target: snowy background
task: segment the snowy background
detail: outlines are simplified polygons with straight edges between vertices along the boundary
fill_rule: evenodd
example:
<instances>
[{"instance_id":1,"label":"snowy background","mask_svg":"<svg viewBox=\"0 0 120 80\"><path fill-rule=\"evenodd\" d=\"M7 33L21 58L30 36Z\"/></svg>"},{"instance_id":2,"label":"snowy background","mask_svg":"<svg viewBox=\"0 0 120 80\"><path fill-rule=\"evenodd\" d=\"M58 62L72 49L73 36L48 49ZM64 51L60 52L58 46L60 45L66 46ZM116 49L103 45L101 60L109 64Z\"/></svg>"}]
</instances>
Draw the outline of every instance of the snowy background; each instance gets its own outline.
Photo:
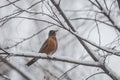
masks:
<instances>
[{"instance_id":1,"label":"snowy background","mask_svg":"<svg viewBox=\"0 0 120 80\"><path fill-rule=\"evenodd\" d=\"M45 60L41 59L28 68L25 64L32 58L24 57L17 57L7 56L5 52L10 53L18 54L22 53L25 54L30 52L37 53L44 42L47 39L49 31L53 29L54 30L58 29L57 37L59 46L56 52L51 56L58 57L68 58L78 61L84 62L89 61L94 65L94 59L90 56L88 52L76 37L74 34L71 34L73 31L68 24L57 8L50 1L55 1L63 12L74 28L76 32L74 33L81 37L100 47L98 48L95 46L88 43L83 40L93 54L93 55L97 55L98 63L100 63L100 66L103 66L110 71L109 73L120 79L120 70L119 72L120 63L119 65L120 60L119 56L112 53L116 51L119 52L120 40L120 33L119 24L120 26L119 20L120 14L118 5L117 0L0 0L0 37L1 59L5 59L5 62L1 60L0 65L0 80L118 80L113 78L112 78L106 73L104 69L102 71L101 67L85 66L85 65L63 62L64 61ZM102 48L111 51L111 53L105 51L101 49ZM97 6L91 3L94 2ZM102 8L100 11L100 4ZM59 23L61 22L64 26Z\"/></svg>"}]
</instances>

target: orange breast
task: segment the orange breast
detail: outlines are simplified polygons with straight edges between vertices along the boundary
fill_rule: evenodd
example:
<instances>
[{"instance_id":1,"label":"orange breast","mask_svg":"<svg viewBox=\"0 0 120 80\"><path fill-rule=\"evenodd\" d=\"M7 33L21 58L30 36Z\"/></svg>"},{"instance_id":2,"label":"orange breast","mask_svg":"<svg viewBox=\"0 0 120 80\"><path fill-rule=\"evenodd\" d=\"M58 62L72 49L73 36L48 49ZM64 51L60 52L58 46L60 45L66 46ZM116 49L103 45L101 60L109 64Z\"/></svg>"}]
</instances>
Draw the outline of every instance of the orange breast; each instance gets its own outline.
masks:
<instances>
[{"instance_id":1,"label":"orange breast","mask_svg":"<svg viewBox=\"0 0 120 80\"><path fill-rule=\"evenodd\" d=\"M53 54L56 50L58 46L57 44L57 40L56 37L50 37L48 40L48 45L47 46L42 52L47 54L48 55Z\"/></svg>"}]
</instances>

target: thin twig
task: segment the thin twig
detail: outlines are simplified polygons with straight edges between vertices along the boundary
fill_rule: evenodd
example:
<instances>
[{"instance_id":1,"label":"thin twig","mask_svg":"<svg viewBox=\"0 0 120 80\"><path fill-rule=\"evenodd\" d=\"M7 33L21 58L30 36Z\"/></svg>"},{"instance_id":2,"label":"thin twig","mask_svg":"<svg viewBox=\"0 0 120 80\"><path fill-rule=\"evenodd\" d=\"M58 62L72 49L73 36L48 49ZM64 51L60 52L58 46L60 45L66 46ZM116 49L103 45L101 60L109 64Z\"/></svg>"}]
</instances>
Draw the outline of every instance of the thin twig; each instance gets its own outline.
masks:
<instances>
[{"instance_id":1,"label":"thin twig","mask_svg":"<svg viewBox=\"0 0 120 80\"><path fill-rule=\"evenodd\" d=\"M75 65L75 66L71 68L65 72L58 78L56 79L58 80L62 80L60 79L70 71L79 66L80 65Z\"/></svg>"},{"instance_id":2,"label":"thin twig","mask_svg":"<svg viewBox=\"0 0 120 80\"><path fill-rule=\"evenodd\" d=\"M87 80L92 77L99 74L105 74L105 72L97 72L99 73L95 73L90 76L84 80Z\"/></svg>"},{"instance_id":3,"label":"thin twig","mask_svg":"<svg viewBox=\"0 0 120 80\"><path fill-rule=\"evenodd\" d=\"M12 46L8 47L4 48L6 49L9 49L19 45L20 44L36 36L40 33L47 29L48 28L49 28L54 25L49 25L51 26L46 27L43 29L32 35L22 40L23 41L18 42Z\"/></svg>"},{"instance_id":4,"label":"thin twig","mask_svg":"<svg viewBox=\"0 0 120 80\"><path fill-rule=\"evenodd\" d=\"M27 80L31 80L27 75L20 70L18 70L20 69L16 67L10 63L6 60L5 59L1 59L2 61L14 70L16 71L23 77Z\"/></svg>"}]
</instances>

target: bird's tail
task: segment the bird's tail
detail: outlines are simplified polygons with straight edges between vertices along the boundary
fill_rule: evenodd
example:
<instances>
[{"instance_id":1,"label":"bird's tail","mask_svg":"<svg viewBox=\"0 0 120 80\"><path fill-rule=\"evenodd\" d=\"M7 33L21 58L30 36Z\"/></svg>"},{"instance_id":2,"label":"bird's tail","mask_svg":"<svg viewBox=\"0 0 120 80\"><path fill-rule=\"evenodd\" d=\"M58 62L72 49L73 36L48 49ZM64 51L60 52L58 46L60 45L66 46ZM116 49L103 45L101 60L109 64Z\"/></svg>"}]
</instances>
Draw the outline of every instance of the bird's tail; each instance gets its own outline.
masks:
<instances>
[{"instance_id":1,"label":"bird's tail","mask_svg":"<svg viewBox=\"0 0 120 80\"><path fill-rule=\"evenodd\" d=\"M39 58L33 58L33 59L29 61L26 65L29 66L36 62L38 59Z\"/></svg>"}]
</instances>

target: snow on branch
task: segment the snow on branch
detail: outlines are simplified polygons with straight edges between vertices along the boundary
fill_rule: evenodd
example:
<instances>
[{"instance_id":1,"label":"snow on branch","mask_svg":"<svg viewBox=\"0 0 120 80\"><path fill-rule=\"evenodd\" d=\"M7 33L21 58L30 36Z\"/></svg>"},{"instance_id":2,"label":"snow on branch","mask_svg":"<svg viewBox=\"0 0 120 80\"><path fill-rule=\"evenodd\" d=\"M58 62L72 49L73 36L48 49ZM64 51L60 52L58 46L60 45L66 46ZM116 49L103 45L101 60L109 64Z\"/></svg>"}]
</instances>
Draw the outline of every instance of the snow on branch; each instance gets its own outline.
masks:
<instances>
[{"instance_id":1,"label":"snow on branch","mask_svg":"<svg viewBox=\"0 0 120 80\"><path fill-rule=\"evenodd\" d=\"M64 62L76 64L87 66L98 67L100 67L100 64L97 62L87 61L83 61L76 59L71 58L69 57L57 56L53 57L55 56L49 56L45 54L41 53L35 53L31 52L33 53L29 52L30 53L26 52L28 53L23 52L25 53L18 53L20 54L16 53L18 54L14 53L10 53L9 56L12 57L21 57L32 58L36 57L42 59L46 59L55 61L59 61ZM0 54L4 55L8 55L6 54L0 53Z\"/></svg>"}]
</instances>

